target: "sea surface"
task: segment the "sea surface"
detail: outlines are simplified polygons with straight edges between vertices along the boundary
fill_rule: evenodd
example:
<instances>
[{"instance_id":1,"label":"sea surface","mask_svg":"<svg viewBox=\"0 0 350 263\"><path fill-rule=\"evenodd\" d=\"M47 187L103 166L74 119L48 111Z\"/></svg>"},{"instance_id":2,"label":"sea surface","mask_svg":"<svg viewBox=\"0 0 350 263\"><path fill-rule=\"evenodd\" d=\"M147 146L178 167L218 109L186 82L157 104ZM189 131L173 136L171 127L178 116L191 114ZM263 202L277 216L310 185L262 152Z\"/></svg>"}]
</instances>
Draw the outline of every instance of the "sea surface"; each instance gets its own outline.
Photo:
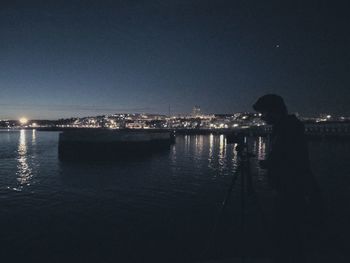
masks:
<instances>
[{"instance_id":1,"label":"sea surface","mask_svg":"<svg viewBox=\"0 0 350 263\"><path fill-rule=\"evenodd\" d=\"M42 132L34 130L0 130L0 262L190 262L213 258L235 257L244 251L248 254L264 257L268 255L267 235L262 224L250 240L250 250L237 249L237 243L242 246L239 223L240 212L239 181L233 189L229 204L224 213L219 213L238 164L237 154L234 144L227 144L224 135L179 135L168 151L140 159L92 162L62 162L58 160L58 132ZM327 142L317 141L309 144L312 169L324 193L329 212L330 236L337 245L333 249L340 261L348 256L346 248L342 248L349 240L350 207L348 203L350 195L350 147L348 142ZM259 193L269 192L263 171L258 166L257 160L265 158L267 150L266 138L249 138L249 150L255 155L250 162L254 185ZM247 213L258 222L260 217L255 215L247 200Z\"/></svg>"}]
</instances>

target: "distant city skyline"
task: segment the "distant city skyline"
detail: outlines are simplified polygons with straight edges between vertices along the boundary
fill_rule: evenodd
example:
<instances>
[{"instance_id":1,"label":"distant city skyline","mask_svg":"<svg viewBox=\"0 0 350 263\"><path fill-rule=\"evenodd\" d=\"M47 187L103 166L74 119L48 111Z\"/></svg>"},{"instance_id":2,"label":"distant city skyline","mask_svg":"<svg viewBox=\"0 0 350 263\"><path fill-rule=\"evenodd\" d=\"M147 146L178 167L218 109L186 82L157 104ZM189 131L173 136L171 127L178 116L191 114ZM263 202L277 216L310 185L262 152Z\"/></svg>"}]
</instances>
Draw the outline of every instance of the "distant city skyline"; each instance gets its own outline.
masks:
<instances>
[{"instance_id":1,"label":"distant city skyline","mask_svg":"<svg viewBox=\"0 0 350 263\"><path fill-rule=\"evenodd\" d=\"M53 121L61 119L90 118L94 118L100 116L127 115L149 115L175 117L183 116L190 117L194 117L205 116L207 117L217 115L217 116L222 115L249 114L259 114L251 110L246 111L228 112L206 112L202 111L199 105L195 105L190 112L172 113L167 113L151 112L141 108L137 109L139 111L128 111L128 109L119 109L119 111L114 111L114 109L100 108L96 109L99 113L87 115L83 112L90 111L89 107L77 107L81 112L81 114L69 115L70 110L69 106L66 110L69 113L56 118L42 118L31 117L27 114L19 115L13 118L4 117L0 115L0 121L8 120L17 121L21 122L21 120L31 121L36 120L51 120ZM331 120L334 118L339 119L349 119L350 115L342 114L332 114L324 112L317 113L313 114L307 114L305 115L298 112L290 112L290 114L295 114L303 118L323 118ZM77 106L70 105L72 108ZM63 108L61 112L65 111Z\"/></svg>"},{"instance_id":2,"label":"distant city skyline","mask_svg":"<svg viewBox=\"0 0 350 263\"><path fill-rule=\"evenodd\" d=\"M290 111L308 115L322 113L350 115L350 80L348 76L350 56L350 42L348 9L349 3L337 3L330 1L313 2L279 1L207 1L167 0L129 1L10 1L4 0L0 9L0 33L2 37L0 44L0 119L17 119L24 116L31 119L54 119L72 117L92 116L117 112L143 112L167 114L170 104L172 114L190 113L194 105L200 105L204 113L224 113L252 111L251 106L259 96L269 93L279 94L284 98Z\"/></svg>"}]
</instances>

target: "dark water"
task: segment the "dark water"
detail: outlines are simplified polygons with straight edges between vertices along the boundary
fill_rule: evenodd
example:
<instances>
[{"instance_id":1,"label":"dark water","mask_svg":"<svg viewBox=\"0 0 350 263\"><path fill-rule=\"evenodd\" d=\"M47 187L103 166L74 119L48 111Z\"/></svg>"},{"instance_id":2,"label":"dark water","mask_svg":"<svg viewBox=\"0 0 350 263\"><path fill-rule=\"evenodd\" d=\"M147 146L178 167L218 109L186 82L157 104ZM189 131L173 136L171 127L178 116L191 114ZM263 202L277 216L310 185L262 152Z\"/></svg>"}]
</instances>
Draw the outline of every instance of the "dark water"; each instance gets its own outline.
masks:
<instances>
[{"instance_id":1,"label":"dark water","mask_svg":"<svg viewBox=\"0 0 350 263\"><path fill-rule=\"evenodd\" d=\"M142 159L112 162L88 163L66 163L58 161L57 150L58 132L19 131L0 131L0 249L2 262L175 262L194 261L212 257L207 253L213 246L208 244L220 244L222 250L213 257L221 258L239 255L234 247L238 238L233 229L238 217L236 197L239 195L236 189L226 215L225 227L232 230L224 232L222 227L221 234L214 237L211 234L221 204L237 166L237 154L233 145L227 144L224 136L179 136L168 152ZM315 142L310 144L310 151L312 166L324 192L330 210L333 236L339 244L346 241L350 232L347 226L350 212L348 204L350 185L350 153L349 144L334 142ZM258 156L250 162L256 187L263 192L266 186L262 171L257 167L257 158L261 159L265 157L266 145L264 139L258 138L250 141L250 148ZM265 236L263 230L254 235L256 255L266 256Z\"/></svg>"}]
</instances>

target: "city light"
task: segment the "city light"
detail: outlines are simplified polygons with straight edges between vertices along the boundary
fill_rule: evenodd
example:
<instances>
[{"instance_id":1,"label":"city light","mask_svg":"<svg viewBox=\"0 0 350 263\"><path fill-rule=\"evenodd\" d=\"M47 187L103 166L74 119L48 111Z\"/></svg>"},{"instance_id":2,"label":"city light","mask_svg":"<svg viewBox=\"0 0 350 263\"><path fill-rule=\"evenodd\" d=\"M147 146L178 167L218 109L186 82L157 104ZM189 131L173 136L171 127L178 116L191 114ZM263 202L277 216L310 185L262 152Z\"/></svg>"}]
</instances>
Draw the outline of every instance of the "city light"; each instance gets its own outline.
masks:
<instances>
[{"instance_id":1,"label":"city light","mask_svg":"<svg viewBox=\"0 0 350 263\"><path fill-rule=\"evenodd\" d=\"M28 119L24 117L23 117L19 119L20 124L23 125L24 125L28 123Z\"/></svg>"},{"instance_id":2,"label":"city light","mask_svg":"<svg viewBox=\"0 0 350 263\"><path fill-rule=\"evenodd\" d=\"M140 114L118 114L94 116L53 120L35 121L23 116L16 120L0 120L0 128L23 128L27 127L34 128L90 128L126 129L189 129L193 130L238 129L243 129L246 127L258 127L266 125L258 113L242 112L231 114L202 114L194 117L192 113L175 115L170 117L160 114L148 114L144 113ZM350 117L342 115L336 116L327 113L314 116L305 117L300 116L301 120L308 124L315 123L320 123L324 124L333 123L337 126L339 121L344 125L350 121Z\"/></svg>"}]
</instances>

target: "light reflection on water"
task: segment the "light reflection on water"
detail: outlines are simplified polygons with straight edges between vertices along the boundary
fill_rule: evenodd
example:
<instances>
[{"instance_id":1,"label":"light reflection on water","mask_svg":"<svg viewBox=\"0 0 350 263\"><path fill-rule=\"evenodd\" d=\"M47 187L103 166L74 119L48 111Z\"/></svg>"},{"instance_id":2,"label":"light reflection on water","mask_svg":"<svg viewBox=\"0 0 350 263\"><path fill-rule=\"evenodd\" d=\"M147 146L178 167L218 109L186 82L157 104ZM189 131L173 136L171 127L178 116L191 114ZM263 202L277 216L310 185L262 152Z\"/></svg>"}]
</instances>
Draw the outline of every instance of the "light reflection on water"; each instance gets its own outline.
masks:
<instances>
[{"instance_id":1,"label":"light reflection on water","mask_svg":"<svg viewBox=\"0 0 350 263\"><path fill-rule=\"evenodd\" d=\"M210 134L209 139L209 154L208 163L208 167L212 169L214 168L214 135L212 134Z\"/></svg>"},{"instance_id":2,"label":"light reflection on water","mask_svg":"<svg viewBox=\"0 0 350 263\"><path fill-rule=\"evenodd\" d=\"M202 158L203 148L204 147L203 142L203 136L196 136L195 139L195 152L196 156L200 157L201 158Z\"/></svg>"},{"instance_id":3,"label":"light reflection on water","mask_svg":"<svg viewBox=\"0 0 350 263\"><path fill-rule=\"evenodd\" d=\"M259 164L259 160L263 160L267 158L267 145L268 143L266 138L261 137L257 137L255 140L251 141L250 146L250 152L253 153L254 157L251 163L251 172L255 175L256 175L258 180L260 181L264 181L264 175L266 172L266 170L260 168Z\"/></svg>"},{"instance_id":4,"label":"light reflection on water","mask_svg":"<svg viewBox=\"0 0 350 263\"><path fill-rule=\"evenodd\" d=\"M228 144L225 135L212 135L192 135L178 136L176 144L172 145L169 152L169 167L174 175L179 176L180 171L187 171L189 175L202 180L206 177L215 180L219 177L232 175L237 166L237 154L235 144ZM19 130L16 137L12 132L11 139L17 138L16 157L16 184L11 183L7 184L9 189L21 191L26 187L33 185L33 179L39 171L39 165L43 160L59 164L59 163L51 158L57 158L56 149L50 150L50 158L46 160L45 156L38 154L37 148L45 149L48 147L43 147L42 142L38 143L38 138L43 138L43 133L39 133L35 130ZM252 150L257 155L256 159L262 159L266 156L266 144L263 138L252 139ZM10 137L11 132L8 132L5 137ZM260 170L254 162L255 170ZM48 142L51 142L51 138Z\"/></svg>"},{"instance_id":5,"label":"light reflection on water","mask_svg":"<svg viewBox=\"0 0 350 263\"><path fill-rule=\"evenodd\" d=\"M227 163L226 160L226 137L225 139L224 135L220 135L219 140L219 157L218 155L219 161L219 168L221 171L226 168Z\"/></svg>"},{"instance_id":6,"label":"light reflection on water","mask_svg":"<svg viewBox=\"0 0 350 263\"><path fill-rule=\"evenodd\" d=\"M265 159L267 153L266 152L266 142L265 140L264 142L262 137L258 137L257 142L256 140L257 148L257 156L259 160Z\"/></svg>"},{"instance_id":7,"label":"light reflection on water","mask_svg":"<svg viewBox=\"0 0 350 263\"><path fill-rule=\"evenodd\" d=\"M203 177L206 174L210 174L212 180L214 180L218 177L232 175L236 168L237 164L237 154L235 148L236 145L228 144L225 135L215 135L211 134L209 135L192 135L178 136L175 144L171 149L170 159L173 164L178 163L176 165L185 166L187 170L191 170L193 175L199 174Z\"/></svg>"},{"instance_id":8,"label":"light reflection on water","mask_svg":"<svg viewBox=\"0 0 350 263\"><path fill-rule=\"evenodd\" d=\"M28 186L30 186L30 182L32 177L33 177L33 173L28 161L29 156L28 155L28 150L26 136L26 130L21 129L20 133L18 147L17 154L18 152L17 163L17 172L16 170L17 179L19 186L12 189L15 190L20 191L23 187ZM33 131L32 142L35 142L35 134L33 129Z\"/></svg>"},{"instance_id":9,"label":"light reflection on water","mask_svg":"<svg viewBox=\"0 0 350 263\"><path fill-rule=\"evenodd\" d=\"M32 131L32 145L36 145L36 131L34 128Z\"/></svg>"}]
</instances>

